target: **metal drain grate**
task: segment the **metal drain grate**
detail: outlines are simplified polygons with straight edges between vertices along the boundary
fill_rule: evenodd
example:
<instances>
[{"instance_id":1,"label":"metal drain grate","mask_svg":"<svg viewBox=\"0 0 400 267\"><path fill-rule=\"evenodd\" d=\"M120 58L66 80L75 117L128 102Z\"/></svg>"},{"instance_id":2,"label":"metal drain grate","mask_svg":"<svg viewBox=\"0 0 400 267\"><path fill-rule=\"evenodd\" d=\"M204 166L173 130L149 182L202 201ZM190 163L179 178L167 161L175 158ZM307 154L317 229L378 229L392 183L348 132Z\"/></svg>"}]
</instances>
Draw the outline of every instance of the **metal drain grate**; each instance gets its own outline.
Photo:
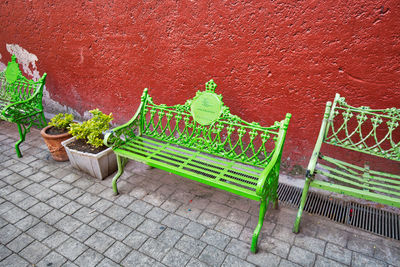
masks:
<instances>
[{"instance_id":1,"label":"metal drain grate","mask_svg":"<svg viewBox=\"0 0 400 267\"><path fill-rule=\"evenodd\" d=\"M400 215L390 212L381 210L364 205L352 202L348 202L319 194L309 191L304 209L307 213L315 214L326 217L334 221L359 228L379 235L395 239L400 241ZM290 207L298 208L302 192L302 189L294 186L279 183L278 190L278 197L281 202Z\"/></svg>"}]
</instances>

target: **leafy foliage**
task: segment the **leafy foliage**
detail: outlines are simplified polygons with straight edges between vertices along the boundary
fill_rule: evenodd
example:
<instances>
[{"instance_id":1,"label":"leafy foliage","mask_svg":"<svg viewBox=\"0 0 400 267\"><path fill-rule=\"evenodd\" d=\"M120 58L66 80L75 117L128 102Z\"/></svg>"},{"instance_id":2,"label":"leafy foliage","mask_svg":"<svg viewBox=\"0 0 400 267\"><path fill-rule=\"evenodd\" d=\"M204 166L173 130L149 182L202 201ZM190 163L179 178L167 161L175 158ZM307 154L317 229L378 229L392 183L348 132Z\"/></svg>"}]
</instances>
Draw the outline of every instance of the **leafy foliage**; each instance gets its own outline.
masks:
<instances>
[{"instance_id":1,"label":"leafy foliage","mask_svg":"<svg viewBox=\"0 0 400 267\"><path fill-rule=\"evenodd\" d=\"M64 113L59 113L50 120L49 125L61 130L65 130L69 129L70 124L73 122L74 118L75 117L71 114L66 114L68 113L62 114Z\"/></svg>"},{"instance_id":2,"label":"leafy foliage","mask_svg":"<svg viewBox=\"0 0 400 267\"><path fill-rule=\"evenodd\" d=\"M103 145L102 133L109 129L110 123L113 119L112 112L108 115L104 114L98 109L88 111L94 116L92 118L79 124L72 124L69 131L72 135L78 139L83 139L89 144L93 145L95 147L99 147Z\"/></svg>"}]
</instances>

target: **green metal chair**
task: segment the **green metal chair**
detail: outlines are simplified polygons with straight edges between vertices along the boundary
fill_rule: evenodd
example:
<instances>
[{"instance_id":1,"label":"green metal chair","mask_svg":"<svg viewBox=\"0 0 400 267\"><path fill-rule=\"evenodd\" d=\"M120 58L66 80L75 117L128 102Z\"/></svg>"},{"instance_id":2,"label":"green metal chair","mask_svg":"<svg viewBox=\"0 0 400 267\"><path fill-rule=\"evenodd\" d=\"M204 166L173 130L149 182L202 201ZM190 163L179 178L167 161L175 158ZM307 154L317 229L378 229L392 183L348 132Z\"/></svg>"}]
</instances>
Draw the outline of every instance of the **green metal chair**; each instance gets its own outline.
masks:
<instances>
[{"instance_id":1,"label":"green metal chair","mask_svg":"<svg viewBox=\"0 0 400 267\"><path fill-rule=\"evenodd\" d=\"M318 188L395 207L400 207L400 109L396 108L378 109L372 109L368 107L354 107L347 104L344 98L337 93L333 103L327 102L324 116L318 138L307 169L306 178L300 205L294 225L293 232L298 233L301 216L307 199L307 193L310 187ZM340 147L345 149L343 153L347 154L346 150L353 151L386 159L395 165L396 173L392 173L373 170L373 162L360 166L348 160L344 154L340 158L329 156L321 152L322 145ZM317 175L325 179L316 179Z\"/></svg>"},{"instance_id":2,"label":"green metal chair","mask_svg":"<svg viewBox=\"0 0 400 267\"><path fill-rule=\"evenodd\" d=\"M26 133L27 134L32 126L43 127L47 125L44 115L42 101L43 91L43 87L45 83L46 73L37 81L30 80L23 76L16 61L16 57L12 54L12 60L8 64L6 70L0 73L0 119L15 123L17 124L20 138L15 145L16 152L18 157L22 157L22 154L18 146L25 140Z\"/></svg>"}]
</instances>

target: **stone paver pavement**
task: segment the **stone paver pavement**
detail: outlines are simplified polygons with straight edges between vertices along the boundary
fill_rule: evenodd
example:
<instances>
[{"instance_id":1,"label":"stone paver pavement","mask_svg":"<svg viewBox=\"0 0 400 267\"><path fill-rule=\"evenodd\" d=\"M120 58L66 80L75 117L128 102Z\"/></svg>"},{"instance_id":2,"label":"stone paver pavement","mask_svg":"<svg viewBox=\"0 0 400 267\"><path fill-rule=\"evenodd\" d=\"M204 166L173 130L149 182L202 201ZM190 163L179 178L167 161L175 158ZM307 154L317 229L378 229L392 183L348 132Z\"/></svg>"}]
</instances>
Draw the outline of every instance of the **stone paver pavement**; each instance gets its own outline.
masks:
<instances>
[{"instance_id":1,"label":"stone paver pavement","mask_svg":"<svg viewBox=\"0 0 400 267\"><path fill-rule=\"evenodd\" d=\"M24 158L17 158L13 147L18 135L16 125L0 121L0 266L176 266L400 266L400 242L375 235L332 222L323 218L305 214L302 224L307 226L297 236L290 231L297 211L282 205L279 210L268 209L260 240L258 254L250 254L251 235L258 218L258 203L155 169L133 162L128 163L126 170L119 183L120 195L114 196L111 187L111 177L101 181L73 169L68 162L61 163L53 161L37 129L32 129L21 147Z\"/></svg>"}]
</instances>

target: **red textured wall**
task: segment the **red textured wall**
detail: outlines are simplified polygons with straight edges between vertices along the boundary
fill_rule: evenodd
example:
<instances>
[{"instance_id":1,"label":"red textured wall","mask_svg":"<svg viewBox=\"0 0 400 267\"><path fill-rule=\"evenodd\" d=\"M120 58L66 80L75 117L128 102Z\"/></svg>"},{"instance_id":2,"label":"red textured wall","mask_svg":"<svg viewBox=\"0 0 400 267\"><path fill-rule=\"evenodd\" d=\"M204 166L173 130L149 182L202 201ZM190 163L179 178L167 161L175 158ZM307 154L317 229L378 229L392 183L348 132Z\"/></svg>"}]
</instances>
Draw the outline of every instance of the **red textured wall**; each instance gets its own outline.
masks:
<instances>
[{"instance_id":1,"label":"red textured wall","mask_svg":"<svg viewBox=\"0 0 400 267\"><path fill-rule=\"evenodd\" d=\"M212 78L218 85L217 92L223 94L225 104L231 107L231 112L249 120L268 125L283 118L286 111L293 114L285 148L284 160L290 166L297 164L305 166L311 153L319 129L325 102L334 98L334 93L338 92L350 99L352 104L380 107L400 106L400 0L384 1L361 0L345 1L231 1L53 1L47 0L21 1L12 0L0 2L0 52L3 56L1 62L6 63L10 57L6 49L6 44L17 44L38 57L37 67L41 74L48 72L47 87L51 98L82 113L97 106L105 112L113 112L117 122L124 122L132 116L139 103L139 98L144 87L149 87L156 103L176 104L194 96L196 90L202 89L205 82Z\"/></svg>"}]
</instances>

